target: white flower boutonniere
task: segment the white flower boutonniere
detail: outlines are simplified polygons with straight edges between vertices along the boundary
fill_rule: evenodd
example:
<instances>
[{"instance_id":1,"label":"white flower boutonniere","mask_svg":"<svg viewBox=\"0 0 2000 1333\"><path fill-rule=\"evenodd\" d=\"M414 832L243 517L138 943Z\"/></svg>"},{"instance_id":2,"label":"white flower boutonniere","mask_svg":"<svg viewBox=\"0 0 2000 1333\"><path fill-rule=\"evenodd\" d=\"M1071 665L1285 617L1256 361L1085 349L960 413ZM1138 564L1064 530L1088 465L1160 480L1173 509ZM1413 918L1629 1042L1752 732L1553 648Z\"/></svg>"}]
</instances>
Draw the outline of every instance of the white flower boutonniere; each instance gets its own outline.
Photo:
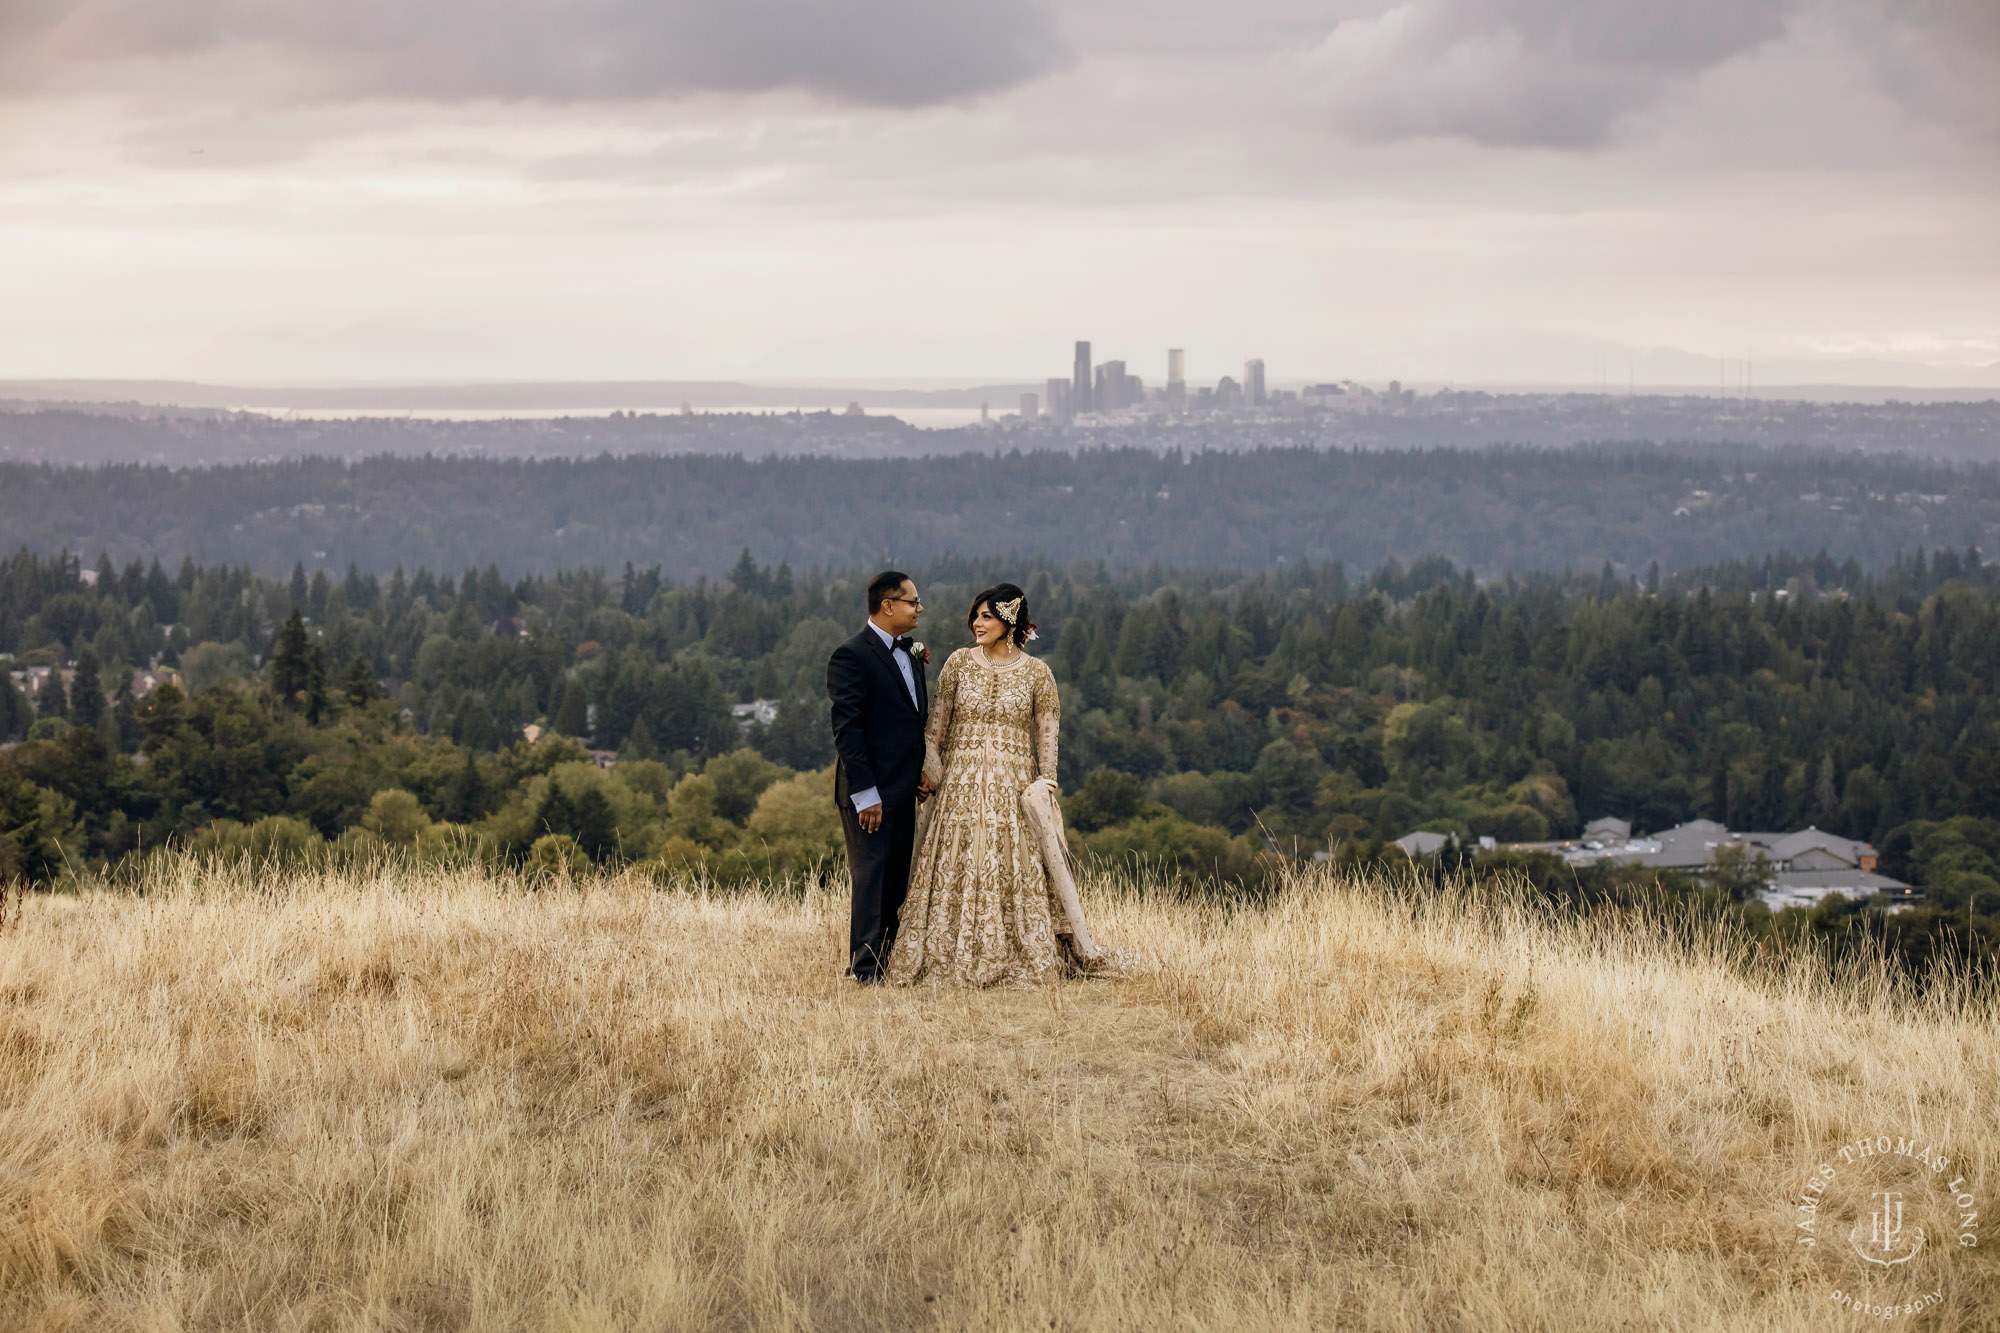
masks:
<instances>
[{"instance_id":1,"label":"white flower boutonniere","mask_svg":"<svg viewBox=\"0 0 2000 1333\"><path fill-rule=\"evenodd\" d=\"M922 641L912 642L910 653L913 660L920 666L927 666L930 656L929 649Z\"/></svg>"}]
</instances>

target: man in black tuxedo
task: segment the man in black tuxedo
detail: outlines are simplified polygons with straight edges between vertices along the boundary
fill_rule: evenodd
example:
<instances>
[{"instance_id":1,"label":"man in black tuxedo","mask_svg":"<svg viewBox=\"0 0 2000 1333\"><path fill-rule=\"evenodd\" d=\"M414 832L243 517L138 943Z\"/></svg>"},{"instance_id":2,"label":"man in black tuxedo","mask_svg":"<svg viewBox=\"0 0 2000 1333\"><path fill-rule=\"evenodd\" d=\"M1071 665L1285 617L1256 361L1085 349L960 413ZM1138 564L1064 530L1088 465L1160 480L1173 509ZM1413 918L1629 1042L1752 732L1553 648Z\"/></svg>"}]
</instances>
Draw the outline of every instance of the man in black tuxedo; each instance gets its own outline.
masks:
<instances>
[{"instance_id":1,"label":"man in black tuxedo","mask_svg":"<svg viewBox=\"0 0 2000 1333\"><path fill-rule=\"evenodd\" d=\"M862 984L879 984L909 885L917 803L930 794L922 778L928 698L924 667L910 637L923 608L912 579L893 569L876 576L867 589L869 620L860 632L833 652L826 673L836 757L835 799L840 809L853 884L849 971Z\"/></svg>"}]
</instances>

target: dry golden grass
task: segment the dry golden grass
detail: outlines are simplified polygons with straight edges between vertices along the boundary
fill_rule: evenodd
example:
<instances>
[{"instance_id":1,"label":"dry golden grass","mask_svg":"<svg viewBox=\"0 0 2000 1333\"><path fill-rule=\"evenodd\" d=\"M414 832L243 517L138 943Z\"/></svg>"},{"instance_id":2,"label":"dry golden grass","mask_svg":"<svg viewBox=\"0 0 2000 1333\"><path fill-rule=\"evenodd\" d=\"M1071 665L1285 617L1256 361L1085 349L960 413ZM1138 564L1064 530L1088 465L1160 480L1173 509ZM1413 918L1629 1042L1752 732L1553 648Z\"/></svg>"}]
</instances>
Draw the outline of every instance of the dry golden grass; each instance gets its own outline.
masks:
<instances>
[{"instance_id":1,"label":"dry golden grass","mask_svg":"<svg viewBox=\"0 0 2000 1333\"><path fill-rule=\"evenodd\" d=\"M1666 945L1657 932L1555 926L1515 911L1406 906L1376 886L1305 881L1262 912L1093 895L1102 936L1147 955L1137 977L1012 993L863 992L837 976L846 907L839 895L699 897L628 880L531 892L470 870L258 878L181 864L136 893L36 899L0 942L0 1328L27 1329L875 1328L1388 1329L1806 1328L1879 1326L1833 1307L1820 1255L1793 1245L1791 1200L1832 1146L1876 1130L1932 1135L1990 1192L2000 1133L2000 1045L1990 1004L1959 994L1919 1001L1816 981L1806 970L1749 982L1701 942ZM2000 1277L1986 1247L1949 1252L1943 1305L1905 1324L1951 1329L1995 1326Z\"/></svg>"}]
</instances>

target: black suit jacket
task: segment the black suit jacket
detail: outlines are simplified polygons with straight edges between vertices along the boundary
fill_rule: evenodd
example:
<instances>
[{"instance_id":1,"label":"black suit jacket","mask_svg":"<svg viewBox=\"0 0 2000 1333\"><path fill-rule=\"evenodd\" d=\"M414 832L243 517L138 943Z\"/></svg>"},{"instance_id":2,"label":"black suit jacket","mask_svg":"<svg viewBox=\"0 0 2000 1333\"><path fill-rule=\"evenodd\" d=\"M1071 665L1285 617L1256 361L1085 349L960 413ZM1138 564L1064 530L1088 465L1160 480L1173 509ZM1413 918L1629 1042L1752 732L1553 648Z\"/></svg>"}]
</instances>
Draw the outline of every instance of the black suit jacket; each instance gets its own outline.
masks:
<instances>
[{"instance_id":1,"label":"black suit jacket","mask_svg":"<svg viewBox=\"0 0 2000 1333\"><path fill-rule=\"evenodd\" d=\"M911 661L918 695L914 705L892 652L872 627L867 627L834 651L827 666L827 682L834 742L837 753L835 800L844 803L856 792L878 787L886 808L914 803L925 754L924 730L928 709L927 683L923 664Z\"/></svg>"}]
</instances>

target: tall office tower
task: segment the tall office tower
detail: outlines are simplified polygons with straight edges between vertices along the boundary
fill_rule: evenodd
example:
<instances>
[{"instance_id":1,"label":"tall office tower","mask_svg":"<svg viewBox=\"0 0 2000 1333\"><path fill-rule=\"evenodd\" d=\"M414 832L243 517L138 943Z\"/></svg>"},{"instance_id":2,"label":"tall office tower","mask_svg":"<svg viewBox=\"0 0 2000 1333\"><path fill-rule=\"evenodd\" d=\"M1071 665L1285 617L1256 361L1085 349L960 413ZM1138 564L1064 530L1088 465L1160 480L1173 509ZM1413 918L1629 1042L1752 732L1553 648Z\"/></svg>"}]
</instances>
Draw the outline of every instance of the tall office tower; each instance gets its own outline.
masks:
<instances>
[{"instance_id":1,"label":"tall office tower","mask_svg":"<svg viewBox=\"0 0 2000 1333\"><path fill-rule=\"evenodd\" d=\"M1108 361L1097 367L1096 376L1095 409L1100 412L1114 412L1131 405L1134 400L1130 391L1131 385L1123 361Z\"/></svg>"},{"instance_id":2,"label":"tall office tower","mask_svg":"<svg viewBox=\"0 0 2000 1333\"><path fill-rule=\"evenodd\" d=\"M1044 404L1047 415L1059 423L1065 424L1071 419L1071 384L1067 378L1049 378L1045 384Z\"/></svg>"},{"instance_id":3,"label":"tall office tower","mask_svg":"<svg viewBox=\"0 0 2000 1333\"><path fill-rule=\"evenodd\" d=\"M1185 362L1183 349L1169 349L1166 393L1167 401L1171 404L1178 405L1185 402Z\"/></svg>"},{"instance_id":4,"label":"tall office tower","mask_svg":"<svg viewBox=\"0 0 2000 1333\"><path fill-rule=\"evenodd\" d=\"M1039 399L1037 394L1031 391L1022 393L1019 400L1019 415L1024 420L1035 420L1039 415Z\"/></svg>"},{"instance_id":5,"label":"tall office tower","mask_svg":"<svg viewBox=\"0 0 2000 1333\"><path fill-rule=\"evenodd\" d=\"M1081 340L1076 342L1071 403L1071 410L1075 415L1091 412L1094 406L1091 355L1091 343Z\"/></svg>"},{"instance_id":6,"label":"tall office tower","mask_svg":"<svg viewBox=\"0 0 2000 1333\"><path fill-rule=\"evenodd\" d=\"M1265 365L1263 359L1252 359L1245 362L1242 389L1246 406L1259 407L1266 405Z\"/></svg>"}]
</instances>

